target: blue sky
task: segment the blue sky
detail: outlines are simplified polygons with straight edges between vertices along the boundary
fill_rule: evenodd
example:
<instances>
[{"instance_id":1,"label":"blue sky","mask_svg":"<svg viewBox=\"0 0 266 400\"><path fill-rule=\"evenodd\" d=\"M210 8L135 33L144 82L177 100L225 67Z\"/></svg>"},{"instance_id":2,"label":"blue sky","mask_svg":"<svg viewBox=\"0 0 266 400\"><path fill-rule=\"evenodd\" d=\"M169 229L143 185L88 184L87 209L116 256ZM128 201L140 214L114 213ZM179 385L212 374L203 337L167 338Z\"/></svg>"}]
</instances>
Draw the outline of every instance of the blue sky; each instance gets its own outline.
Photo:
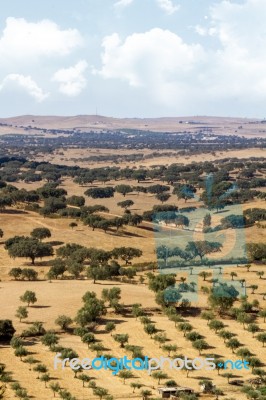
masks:
<instances>
[{"instance_id":1,"label":"blue sky","mask_svg":"<svg viewBox=\"0 0 266 400\"><path fill-rule=\"evenodd\" d=\"M256 117L265 117L266 85L266 4L265 0L77 0L48 0L38 3L34 0L4 0L1 5L0 30L0 85L1 117L25 114L60 115L95 114L97 108L98 114L117 117L146 117L204 115Z\"/></svg>"}]
</instances>

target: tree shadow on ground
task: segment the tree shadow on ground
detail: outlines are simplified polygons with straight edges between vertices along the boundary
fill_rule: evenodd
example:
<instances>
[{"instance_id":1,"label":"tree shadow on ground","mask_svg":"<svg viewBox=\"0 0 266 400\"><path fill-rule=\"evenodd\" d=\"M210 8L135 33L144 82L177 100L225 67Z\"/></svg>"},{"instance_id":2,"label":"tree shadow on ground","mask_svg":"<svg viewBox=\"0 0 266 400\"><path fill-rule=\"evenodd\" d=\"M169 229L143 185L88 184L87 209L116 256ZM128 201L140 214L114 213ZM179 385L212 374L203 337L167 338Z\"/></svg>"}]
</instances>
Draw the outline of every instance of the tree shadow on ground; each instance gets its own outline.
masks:
<instances>
[{"instance_id":1,"label":"tree shadow on ground","mask_svg":"<svg viewBox=\"0 0 266 400\"><path fill-rule=\"evenodd\" d=\"M45 308L49 308L52 306L46 305L32 305L30 308L40 309Z\"/></svg>"}]
</instances>

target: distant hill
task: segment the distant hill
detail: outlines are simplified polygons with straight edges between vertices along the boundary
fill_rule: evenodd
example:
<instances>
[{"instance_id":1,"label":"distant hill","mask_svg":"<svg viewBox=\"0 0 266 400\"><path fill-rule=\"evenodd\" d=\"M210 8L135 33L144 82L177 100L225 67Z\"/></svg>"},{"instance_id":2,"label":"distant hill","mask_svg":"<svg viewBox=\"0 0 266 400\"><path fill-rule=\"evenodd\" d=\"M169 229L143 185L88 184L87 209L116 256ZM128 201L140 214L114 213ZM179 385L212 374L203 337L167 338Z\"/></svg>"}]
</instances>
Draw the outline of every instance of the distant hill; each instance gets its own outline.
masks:
<instances>
[{"instance_id":1,"label":"distant hill","mask_svg":"<svg viewBox=\"0 0 266 400\"><path fill-rule=\"evenodd\" d=\"M8 118L0 118L0 133L8 133L12 126L12 132L22 133L25 129L31 127L34 132L34 128L51 129L78 130L87 132L92 131L126 129L147 130L151 131L184 132L192 133L196 131L211 132L217 134L234 134L246 136L266 136L266 121L262 121L254 119L219 117L198 116L182 117L143 118L116 118L97 115L58 116L45 116L25 115ZM6 124L9 126L2 126Z\"/></svg>"}]
</instances>

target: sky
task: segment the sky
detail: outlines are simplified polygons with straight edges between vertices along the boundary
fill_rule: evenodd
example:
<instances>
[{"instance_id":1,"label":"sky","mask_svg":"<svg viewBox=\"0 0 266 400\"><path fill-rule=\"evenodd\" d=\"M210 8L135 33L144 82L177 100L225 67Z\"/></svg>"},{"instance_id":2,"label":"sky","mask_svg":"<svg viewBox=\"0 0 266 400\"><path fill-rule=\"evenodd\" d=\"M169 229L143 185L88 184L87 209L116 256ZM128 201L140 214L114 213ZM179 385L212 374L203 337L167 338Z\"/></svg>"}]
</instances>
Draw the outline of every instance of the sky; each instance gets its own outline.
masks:
<instances>
[{"instance_id":1,"label":"sky","mask_svg":"<svg viewBox=\"0 0 266 400\"><path fill-rule=\"evenodd\" d=\"M212 116L255 117L266 118L266 0L260 0L49 0L36 2L36 0L1 0L0 37L0 118L26 114L43 115L71 115L96 114L114 117L153 117L205 115Z\"/></svg>"}]
</instances>

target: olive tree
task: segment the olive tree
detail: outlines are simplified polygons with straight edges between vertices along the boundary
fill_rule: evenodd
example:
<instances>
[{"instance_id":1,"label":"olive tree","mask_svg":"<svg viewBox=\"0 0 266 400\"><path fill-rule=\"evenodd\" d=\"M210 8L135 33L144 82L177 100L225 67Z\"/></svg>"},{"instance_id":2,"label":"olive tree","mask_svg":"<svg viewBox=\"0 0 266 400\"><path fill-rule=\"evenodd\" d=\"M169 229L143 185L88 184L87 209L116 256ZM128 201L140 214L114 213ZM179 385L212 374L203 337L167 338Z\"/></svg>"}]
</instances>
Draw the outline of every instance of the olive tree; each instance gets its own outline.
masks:
<instances>
[{"instance_id":1,"label":"olive tree","mask_svg":"<svg viewBox=\"0 0 266 400\"><path fill-rule=\"evenodd\" d=\"M37 302L37 298L35 292L27 290L21 297L20 295L20 300L23 302L27 303L28 307L29 307L30 304L33 304Z\"/></svg>"}]
</instances>

